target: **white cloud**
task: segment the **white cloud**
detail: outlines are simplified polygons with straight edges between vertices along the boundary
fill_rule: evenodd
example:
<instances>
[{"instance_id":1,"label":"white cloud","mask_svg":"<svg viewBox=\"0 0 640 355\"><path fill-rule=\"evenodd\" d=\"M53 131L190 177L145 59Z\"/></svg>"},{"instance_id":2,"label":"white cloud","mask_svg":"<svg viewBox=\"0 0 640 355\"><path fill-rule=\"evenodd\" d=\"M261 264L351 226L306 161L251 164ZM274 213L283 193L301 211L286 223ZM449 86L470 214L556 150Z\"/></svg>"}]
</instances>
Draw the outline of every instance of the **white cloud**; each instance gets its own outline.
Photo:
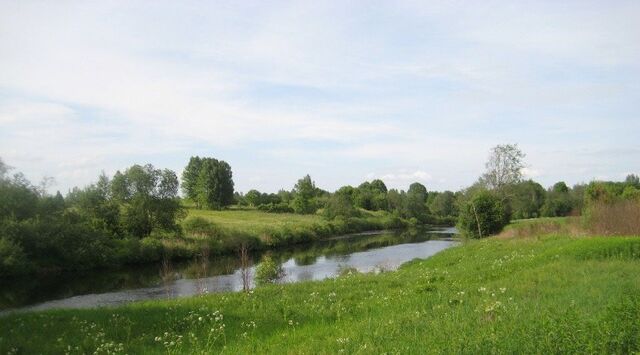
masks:
<instances>
[{"instance_id":1,"label":"white cloud","mask_svg":"<svg viewBox=\"0 0 640 355\"><path fill-rule=\"evenodd\" d=\"M367 180L379 179L383 181L390 186L393 187L405 189L413 182L421 182L423 183L432 181L433 177L427 172L422 170L418 170L412 171L405 169L396 172L384 173L380 174L374 173L369 173L365 176Z\"/></svg>"},{"instance_id":2,"label":"white cloud","mask_svg":"<svg viewBox=\"0 0 640 355\"><path fill-rule=\"evenodd\" d=\"M522 169L522 173L525 178L530 179L534 179L541 176L542 174L539 170L527 167L526 167Z\"/></svg>"},{"instance_id":3,"label":"white cloud","mask_svg":"<svg viewBox=\"0 0 640 355\"><path fill-rule=\"evenodd\" d=\"M637 109L640 69L640 34L637 19L640 8L638 1L582 4L489 2L480 4L406 2L377 4L333 2L287 3L153 3L115 3L3 2L0 11L0 156L34 176L54 174L62 185L67 177L72 185L87 183L103 169L109 171L135 162L158 161L179 169L179 164L159 157L169 155L177 159L197 152L233 155L243 169L266 178L251 181L275 189L282 186L283 175L251 169L257 150L278 161L292 180L305 169L343 166L335 176L363 176L368 171L390 171L388 179L427 178L411 174L427 171L437 177L429 183L452 189L476 179L490 146L506 141L522 143L536 167L527 176L558 180L565 175L577 181L610 169L614 175L638 165L638 156L615 154L610 147L638 148L631 133L640 129ZM594 145L609 153L590 159L580 156L568 164L561 160ZM568 146L561 156L547 151ZM404 166L420 167L399 173Z\"/></svg>"}]
</instances>

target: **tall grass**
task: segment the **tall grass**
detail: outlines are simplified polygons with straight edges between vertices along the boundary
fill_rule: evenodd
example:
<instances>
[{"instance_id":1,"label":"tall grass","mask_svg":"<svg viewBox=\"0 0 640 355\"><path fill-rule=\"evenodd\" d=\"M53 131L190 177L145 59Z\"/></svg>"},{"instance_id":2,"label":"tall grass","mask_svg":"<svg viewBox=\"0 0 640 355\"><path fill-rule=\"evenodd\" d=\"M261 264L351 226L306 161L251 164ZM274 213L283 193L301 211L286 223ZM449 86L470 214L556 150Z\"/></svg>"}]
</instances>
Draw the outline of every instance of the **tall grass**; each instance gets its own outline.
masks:
<instances>
[{"instance_id":1,"label":"tall grass","mask_svg":"<svg viewBox=\"0 0 640 355\"><path fill-rule=\"evenodd\" d=\"M585 235L586 231L583 229L580 217L546 217L541 218L518 220L513 221L508 225L504 229L498 236L500 238L538 238L549 235L571 235L569 236Z\"/></svg>"},{"instance_id":2,"label":"tall grass","mask_svg":"<svg viewBox=\"0 0 640 355\"><path fill-rule=\"evenodd\" d=\"M612 203L596 202L589 206L586 215L586 224L592 233L604 235L640 235L640 201L634 200L625 200Z\"/></svg>"}]
</instances>

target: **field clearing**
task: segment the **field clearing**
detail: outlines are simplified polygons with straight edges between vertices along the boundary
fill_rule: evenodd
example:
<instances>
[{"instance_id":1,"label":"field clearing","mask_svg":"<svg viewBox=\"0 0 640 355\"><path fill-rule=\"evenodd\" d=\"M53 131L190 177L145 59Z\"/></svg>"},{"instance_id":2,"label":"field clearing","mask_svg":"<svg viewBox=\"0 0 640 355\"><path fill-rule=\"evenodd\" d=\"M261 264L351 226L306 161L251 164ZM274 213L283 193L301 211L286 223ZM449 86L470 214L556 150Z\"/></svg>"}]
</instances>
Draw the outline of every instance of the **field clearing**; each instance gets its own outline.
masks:
<instances>
[{"instance_id":1,"label":"field clearing","mask_svg":"<svg viewBox=\"0 0 640 355\"><path fill-rule=\"evenodd\" d=\"M326 222L321 216L316 214L310 215L305 215L289 213L269 213L257 210L241 210L233 209L217 211L189 208L187 218L192 217L202 217L226 229L239 232L247 232L281 228L286 227L301 226L305 227Z\"/></svg>"}]
</instances>

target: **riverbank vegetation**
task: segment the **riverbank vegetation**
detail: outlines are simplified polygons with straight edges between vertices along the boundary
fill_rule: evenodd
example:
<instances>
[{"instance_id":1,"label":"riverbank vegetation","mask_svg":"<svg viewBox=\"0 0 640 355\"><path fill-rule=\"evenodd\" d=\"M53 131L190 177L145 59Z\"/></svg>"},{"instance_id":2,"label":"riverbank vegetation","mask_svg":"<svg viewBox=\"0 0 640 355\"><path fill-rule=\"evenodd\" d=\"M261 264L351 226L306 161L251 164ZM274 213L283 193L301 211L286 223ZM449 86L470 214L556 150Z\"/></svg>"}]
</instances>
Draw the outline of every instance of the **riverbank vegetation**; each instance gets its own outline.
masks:
<instances>
[{"instance_id":1,"label":"riverbank vegetation","mask_svg":"<svg viewBox=\"0 0 640 355\"><path fill-rule=\"evenodd\" d=\"M405 190L389 189L379 178L354 186L344 186L331 193L319 188L309 175L304 176L289 190L267 193L252 189L245 194L235 191L231 166L224 161L206 157L191 157L181 176L183 197L179 196L180 185L177 173L167 169L158 169L150 165L134 165L110 177L103 173L94 184L69 191L66 195L49 193L46 179L36 187L20 173L10 174L10 167L0 162L0 278L23 274L79 270L221 254L236 254L240 248L261 249L278 248L333 236L370 230L414 228L427 225L457 225L464 237L477 238L497 233L512 219L584 215L593 230L601 234L638 233L640 182L637 176L630 174L624 182L593 182L570 188L562 181L547 190L532 180L523 180L524 155L516 145L499 145L492 150L485 172L474 185L459 191L430 191L420 182L413 183Z\"/></svg>"},{"instance_id":2,"label":"riverbank vegetation","mask_svg":"<svg viewBox=\"0 0 640 355\"><path fill-rule=\"evenodd\" d=\"M184 299L136 303L113 309L63 310L7 315L0 322L0 352L5 353L250 353L286 353L294 349L298 353L419 353L427 349L433 352L480 353L633 353L640 349L640 240L636 237L574 237L552 233L522 237L511 235L469 241L426 260L417 260L403 266L399 271L376 274L358 274L352 270L341 277L324 281L260 287L251 292L215 294ZM572 223L570 218L516 222L507 229L520 229L524 226L550 222L565 225Z\"/></svg>"}]
</instances>

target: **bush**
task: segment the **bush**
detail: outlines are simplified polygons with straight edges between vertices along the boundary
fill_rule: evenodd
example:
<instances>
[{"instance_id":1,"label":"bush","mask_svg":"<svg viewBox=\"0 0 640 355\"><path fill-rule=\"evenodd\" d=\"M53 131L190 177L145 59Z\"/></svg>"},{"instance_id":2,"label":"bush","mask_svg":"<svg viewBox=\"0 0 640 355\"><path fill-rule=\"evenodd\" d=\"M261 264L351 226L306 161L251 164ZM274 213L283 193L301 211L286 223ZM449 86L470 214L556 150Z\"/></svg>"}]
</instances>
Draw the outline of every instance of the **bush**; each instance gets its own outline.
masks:
<instances>
[{"instance_id":1,"label":"bush","mask_svg":"<svg viewBox=\"0 0 640 355\"><path fill-rule=\"evenodd\" d=\"M337 217L342 217L346 218L355 217L359 215L358 210L354 206L350 196L340 193L334 193L329 199L324 209L323 210L323 214L326 219L331 220L335 219Z\"/></svg>"},{"instance_id":2,"label":"bush","mask_svg":"<svg viewBox=\"0 0 640 355\"><path fill-rule=\"evenodd\" d=\"M493 234L499 233L508 222L506 215L504 206L498 197L488 191L481 191L476 193L473 197L462 206L458 220L458 230L465 236L471 238L480 238L489 236Z\"/></svg>"},{"instance_id":3,"label":"bush","mask_svg":"<svg viewBox=\"0 0 640 355\"><path fill-rule=\"evenodd\" d=\"M5 276L14 275L27 272L30 268L25 254L23 250L19 245L7 238L0 238L0 276Z\"/></svg>"},{"instance_id":4,"label":"bush","mask_svg":"<svg viewBox=\"0 0 640 355\"><path fill-rule=\"evenodd\" d=\"M275 262L270 255L265 255L263 258L261 263L257 266L255 279L257 285L262 285L276 282L285 275L284 271L281 265Z\"/></svg>"},{"instance_id":5,"label":"bush","mask_svg":"<svg viewBox=\"0 0 640 355\"><path fill-rule=\"evenodd\" d=\"M140 242L140 260L143 262L149 262L161 260L164 248L161 241L157 239L153 238L143 238Z\"/></svg>"}]
</instances>

